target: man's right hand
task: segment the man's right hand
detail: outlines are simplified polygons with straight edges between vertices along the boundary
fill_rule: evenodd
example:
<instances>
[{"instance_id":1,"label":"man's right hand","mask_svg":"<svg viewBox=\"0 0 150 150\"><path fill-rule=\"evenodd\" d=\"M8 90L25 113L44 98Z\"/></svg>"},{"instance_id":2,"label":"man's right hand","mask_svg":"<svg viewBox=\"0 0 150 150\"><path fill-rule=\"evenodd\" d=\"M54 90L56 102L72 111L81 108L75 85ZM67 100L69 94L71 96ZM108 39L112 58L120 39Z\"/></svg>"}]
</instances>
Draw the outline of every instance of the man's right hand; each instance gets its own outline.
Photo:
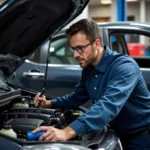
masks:
<instances>
[{"instance_id":1,"label":"man's right hand","mask_svg":"<svg viewBox=\"0 0 150 150\"><path fill-rule=\"evenodd\" d=\"M41 97L40 98L40 93L37 93L34 99L34 104L36 108L37 106L43 108L50 108L51 107L51 103L50 100L46 100L46 97L44 95Z\"/></svg>"}]
</instances>

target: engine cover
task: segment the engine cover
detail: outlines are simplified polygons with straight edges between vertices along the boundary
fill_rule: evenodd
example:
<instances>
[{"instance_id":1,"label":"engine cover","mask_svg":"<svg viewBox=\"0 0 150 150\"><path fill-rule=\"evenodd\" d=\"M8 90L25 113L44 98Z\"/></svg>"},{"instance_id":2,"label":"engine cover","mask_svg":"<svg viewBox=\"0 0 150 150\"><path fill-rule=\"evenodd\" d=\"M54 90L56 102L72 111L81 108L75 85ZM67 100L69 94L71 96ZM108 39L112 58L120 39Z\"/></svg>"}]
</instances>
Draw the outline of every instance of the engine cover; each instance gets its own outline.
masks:
<instances>
[{"instance_id":1,"label":"engine cover","mask_svg":"<svg viewBox=\"0 0 150 150\"><path fill-rule=\"evenodd\" d=\"M6 124L11 125L11 126L16 133L20 133L24 134L28 132L29 131L31 131L40 126L45 125L45 122L44 121L39 119L25 118L14 118L16 119L11 119L6 122Z\"/></svg>"}]
</instances>

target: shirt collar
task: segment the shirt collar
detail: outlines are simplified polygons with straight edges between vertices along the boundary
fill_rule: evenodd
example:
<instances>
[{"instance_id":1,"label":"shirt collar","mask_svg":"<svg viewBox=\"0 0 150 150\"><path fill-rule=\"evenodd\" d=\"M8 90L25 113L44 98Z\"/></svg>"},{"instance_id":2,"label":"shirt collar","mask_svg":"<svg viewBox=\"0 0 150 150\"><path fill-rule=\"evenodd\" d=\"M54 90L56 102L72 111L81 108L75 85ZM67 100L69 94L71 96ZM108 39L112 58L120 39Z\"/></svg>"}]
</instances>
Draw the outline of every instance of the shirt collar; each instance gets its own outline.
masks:
<instances>
[{"instance_id":1,"label":"shirt collar","mask_svg":"<svg viewBox=\"0 0 150 150\"><path fill-rule=\"evenodd\" d=\"M106 67L107 69L107 64L109 60L111 54L112 56L113 52L113 51L108 48L108 46L104 46L104 52L102 57L97 65L96 65L95 69L103 73L105 73Z\"/></svg>"}]
</instances>

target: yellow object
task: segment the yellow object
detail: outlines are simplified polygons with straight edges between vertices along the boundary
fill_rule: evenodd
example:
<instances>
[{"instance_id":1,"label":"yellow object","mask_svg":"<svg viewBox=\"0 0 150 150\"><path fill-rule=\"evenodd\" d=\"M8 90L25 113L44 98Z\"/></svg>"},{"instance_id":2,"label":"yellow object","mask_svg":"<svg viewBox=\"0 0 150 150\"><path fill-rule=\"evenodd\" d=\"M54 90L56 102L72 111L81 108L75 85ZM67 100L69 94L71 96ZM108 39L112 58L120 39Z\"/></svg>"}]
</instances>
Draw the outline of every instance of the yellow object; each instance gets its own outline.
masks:
<instances>
[{"instance_id":1,"label":"yellow object","mask_svg":"<svg viewBox=\"0 0 150 150\"><path fill-rule=\"evenodd\" d=\"M6 135L14 138L17 138L17 135L12 128L4 128L0 130L0 134Z\"/></svg>"}]
</instances>

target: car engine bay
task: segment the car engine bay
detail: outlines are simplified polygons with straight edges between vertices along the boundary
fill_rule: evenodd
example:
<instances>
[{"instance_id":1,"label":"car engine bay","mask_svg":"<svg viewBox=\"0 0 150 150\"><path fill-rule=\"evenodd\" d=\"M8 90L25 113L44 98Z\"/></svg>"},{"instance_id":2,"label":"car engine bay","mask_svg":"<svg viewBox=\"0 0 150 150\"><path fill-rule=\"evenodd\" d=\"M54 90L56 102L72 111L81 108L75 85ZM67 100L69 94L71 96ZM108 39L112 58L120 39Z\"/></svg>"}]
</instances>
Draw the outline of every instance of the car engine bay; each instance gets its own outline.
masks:
<instances>
[{"instance_id":1,"label":"car engine bay","mask_svg":"<svg viewBox=\"0 0 150 150\"><path fill-rule=\"evenodd\" d=\"M28 91L24 91L21 89L12 87L8 85L4 78L5 77L0 76L0 126L0 130L4 128L4 126L9 125L16 132L18 140L19 139L20 139L24 141L28 140L27 133L29 131L31 131L40 126L52 126L60 129L64 128L70 123L74 120L80 115L80 111L78 110L64 109L65 110L59 109L50 109L35 107L34 104L34 98L36 93L31 93Z\"/></svg>"},{"instance_id":2,"label":"car engine bay","mask_svg":"<svg viewBox=\"0 0 150 150\"><path fill-rule=\"evenodd\" d=\"M0 129L4 128L4 126L9 125L14 130L17 135L17 139L20 139L24 141L28 140L27 133L28 131L32 131L36 128L42 126L52 126L60 129L64 128L70 123L74 120L80 115L80 111L76 110L72 110L64 109L65 110L58 109L54 109L38 108L34 107L33 100L34 99L29 96L22 96L19 98L13 98L12 100L12 94L11 97L11 103L9 100L7 95L7 101L8 103L2 106L1 105L0 122Z\"/></svg>"},{"instance_id":3,"label":"car engine bay","mask_svg":"<svg viewBox=\"0 0 150 150\"><path fill-rule=\"evenodd\" d=\"M4 141L4 138L12 140L16 140L17 143L20 142L25 144L27 142L38 143L39 141L39 137L36 139L32 139L30 138L28 132L32 133L33 130L38 127L43 126L51 126L55 127L59 129L62 129L66 127L72 122L75 120L87 110L82 107L80 107L72 109L52 109L35 107L34 104L34 98L36 94L35 92L29 91L24 89L20 89L17 87L12 87L14 86L8 84L3 76L0 75L0 139ZM115 135L114 137L114 132L113 132L107 128L105 128L93 135L85 138L81 137L76 137L68 141L72 144L82 145L88 148L94 149L99 147L101 146L105 146L105 144L108 146L115 147L118 140L118 139ZM110 139L108 141L112 140L108 145L106 138L106 137ZM47 99L52 99L49 97L47 97ZM15 137L11 137L13 136L15 132ZM8 132L8 128L10 131L12 132Z\"/></svg>"}]
</instances>

